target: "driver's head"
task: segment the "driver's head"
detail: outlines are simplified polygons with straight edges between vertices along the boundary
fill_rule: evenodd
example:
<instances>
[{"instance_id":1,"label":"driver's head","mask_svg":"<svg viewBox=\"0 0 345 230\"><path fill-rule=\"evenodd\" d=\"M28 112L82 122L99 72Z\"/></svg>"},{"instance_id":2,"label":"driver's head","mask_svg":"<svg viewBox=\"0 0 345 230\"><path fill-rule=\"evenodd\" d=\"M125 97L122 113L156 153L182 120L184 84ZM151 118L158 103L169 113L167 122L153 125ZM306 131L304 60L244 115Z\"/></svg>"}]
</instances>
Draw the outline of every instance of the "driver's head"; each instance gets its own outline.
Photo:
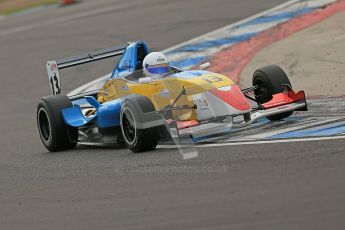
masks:
<instances>
[{"instance_id":1,"label":"driver's head","mask_svg":"<svg viewBox=\"0 0 345 230\"><path fill-rule=\"evenodd\" d=\"M145 76L149 77L154 76L158 77L167 74L169 71L169 62L167 58L163 53L157 52L151 52L144 58L143 63L143 69Z\"/></svg>"}]
</instances>

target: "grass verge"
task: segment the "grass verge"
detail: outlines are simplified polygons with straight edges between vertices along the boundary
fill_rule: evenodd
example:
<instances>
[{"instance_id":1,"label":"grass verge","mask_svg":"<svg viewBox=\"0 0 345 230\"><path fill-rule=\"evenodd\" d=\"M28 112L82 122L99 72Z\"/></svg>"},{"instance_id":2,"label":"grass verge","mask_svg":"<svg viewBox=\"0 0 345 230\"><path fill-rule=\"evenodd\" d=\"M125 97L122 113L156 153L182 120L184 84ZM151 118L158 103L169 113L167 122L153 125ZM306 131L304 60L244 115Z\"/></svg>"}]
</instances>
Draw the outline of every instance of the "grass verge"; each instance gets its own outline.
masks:
<instances>
[{"instance_id":1,"label":"grass verge","mask_svg":"<svg viewBox=\"0 0 345 230\"><path fill-rule=\"evenodd\" d=\"M7 15L8 15L22 11L28 9L40 6L48 5L51 4L61 2L61 0L0 0L0 14Z\"/></svg>"}]
</instances>

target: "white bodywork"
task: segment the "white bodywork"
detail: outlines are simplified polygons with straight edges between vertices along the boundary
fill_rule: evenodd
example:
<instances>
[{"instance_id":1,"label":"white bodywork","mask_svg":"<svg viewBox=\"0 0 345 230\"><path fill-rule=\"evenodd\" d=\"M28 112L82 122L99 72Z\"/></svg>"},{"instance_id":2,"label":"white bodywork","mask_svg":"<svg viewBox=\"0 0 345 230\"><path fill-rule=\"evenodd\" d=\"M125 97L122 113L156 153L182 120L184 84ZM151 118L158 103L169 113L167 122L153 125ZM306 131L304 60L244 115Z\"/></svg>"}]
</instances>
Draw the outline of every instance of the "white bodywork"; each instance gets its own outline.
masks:
<instances>
[{"instance_id":1,"label":"white bodywork","mask_svg":"<svg viewBox=\"0 0 345 230\"><path fill-rule=\"evenodd\" d=\"M193 95L193 99L194 103L197 107L196 112L198 121L203 121L218 117L236 115L243 114L251 111L251 107L248 111L241 111L234 108L230 105L226 103L220 98L214 95L210 92L207 91L201 94Z\"/></svg>"},{"instance_id":2,"label":"white bodywork","mask_svg":"<svg viewBox=\"0 0 345 230\"><path fill-rule=\"evenodd\" d=\"M48 61L46 66L47 68L47 69L51 90L54 95L62 93L61 92L61 86L60 79L57 62L55 61Z\"/></svg>"}]
</instances>

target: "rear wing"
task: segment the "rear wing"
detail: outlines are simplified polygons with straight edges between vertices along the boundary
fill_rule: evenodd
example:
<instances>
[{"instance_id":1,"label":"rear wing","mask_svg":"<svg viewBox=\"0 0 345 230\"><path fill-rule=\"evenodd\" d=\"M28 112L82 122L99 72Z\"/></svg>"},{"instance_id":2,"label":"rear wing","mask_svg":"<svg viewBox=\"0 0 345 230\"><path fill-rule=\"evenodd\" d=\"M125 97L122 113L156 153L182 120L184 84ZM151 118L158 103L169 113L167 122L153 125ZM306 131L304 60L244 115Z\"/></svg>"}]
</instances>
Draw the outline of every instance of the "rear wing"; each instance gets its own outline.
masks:
<instances>
[{"instance_id":1,"label":"rear wing","mask_svg":"<svg viewBox=\"0 0 345 230\"><path fill-rule=\"evenodd\" d=\"M83 64L88 63L121 55L126 51L127 45L123 46L118 46L91 52L84 54L72 57L62 59L55 61L48 61L46 65L50 84L51 90L54 95L61 93L61 86L59 70Z\"/></svg>"}]
</instances>

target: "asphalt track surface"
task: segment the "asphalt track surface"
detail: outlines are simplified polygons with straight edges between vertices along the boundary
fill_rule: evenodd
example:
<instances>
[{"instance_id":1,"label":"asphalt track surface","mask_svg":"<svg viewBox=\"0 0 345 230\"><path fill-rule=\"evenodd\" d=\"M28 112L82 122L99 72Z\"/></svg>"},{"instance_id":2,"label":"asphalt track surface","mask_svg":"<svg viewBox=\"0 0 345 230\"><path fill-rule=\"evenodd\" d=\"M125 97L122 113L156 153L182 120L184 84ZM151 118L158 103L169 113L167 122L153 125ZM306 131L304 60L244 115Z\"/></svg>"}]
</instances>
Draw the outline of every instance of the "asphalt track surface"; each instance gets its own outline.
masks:
<instances>
[{"instance_id":1,"label":"asphalt track surface","mask_svg":"<svg viewBox=\"0 0 345 230\"><path fill-rule=\"evenodd\" d=\"M1 79L0 90L2 101L0 117L2 133L0 143L0 229L344 229L345 198L344 139L309 142L199 148L199 157L185 162L176 150L164 149L135 155L124 149L79 147L75 150L49 154L42 146L38 136L35 120L35 110L38 98L50 94L45 69L45 60L68 56L94 49L102 48L133 40L144 39L156 49L160 50L262 11L282 2L275 0L242 1L226 0L211 1L203 0L179 1L113 1L105 0L101 1L86 1L76 5L0 21L0 75ZM109 71L112 67L111 61L64 72L63 87L65 92Z\"/></svg>"}]
</instances>

